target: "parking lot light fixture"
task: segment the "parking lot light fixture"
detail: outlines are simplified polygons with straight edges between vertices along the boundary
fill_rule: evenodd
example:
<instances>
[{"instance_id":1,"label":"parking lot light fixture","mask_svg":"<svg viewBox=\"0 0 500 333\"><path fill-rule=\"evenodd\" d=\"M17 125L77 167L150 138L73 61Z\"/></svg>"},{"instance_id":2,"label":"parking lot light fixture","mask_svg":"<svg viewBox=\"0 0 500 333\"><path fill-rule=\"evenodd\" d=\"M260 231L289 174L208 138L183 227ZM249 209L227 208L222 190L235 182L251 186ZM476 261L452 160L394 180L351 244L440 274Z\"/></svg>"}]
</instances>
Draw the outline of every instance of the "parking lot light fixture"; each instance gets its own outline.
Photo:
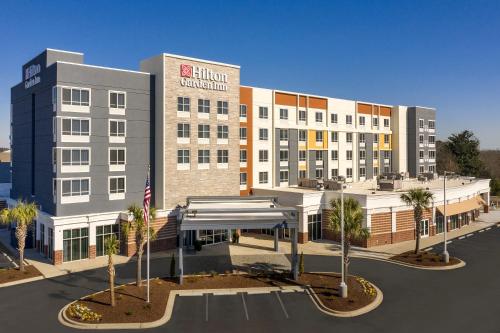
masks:
<instances>
[{"instance_id":1,"label":"parking lot light fixture","mask_svg":"<svg viewBox=\"0 0 500 333\"><path fill-rule=\"evenodd\" d=\"M344 210L344 189L346 185L345 184L341 184L341 282L339 287L340 291L340 294L342 298L347 298L348 292L348 288L346 283L345 270L345 243Z\"/></svg>"},{"instance_id":2,"label":"parking lot light fixture","mask_svg":"<svg viewBox=\"0 0 500 333\"><path fill-rule=\"evenodd\" d=\"M444 223L443 221L444 227L443 225L444 233L444 244L443 249L442 258L445 263L449 263L449 254L447 250L447 229L448 225L447 221L446 208L447 203L446 202L446 183L447 175L453 175L454 173L455 172L444 171L443 196L443 201L444 199L443 207Z\"/></svg>"}]
</instances>

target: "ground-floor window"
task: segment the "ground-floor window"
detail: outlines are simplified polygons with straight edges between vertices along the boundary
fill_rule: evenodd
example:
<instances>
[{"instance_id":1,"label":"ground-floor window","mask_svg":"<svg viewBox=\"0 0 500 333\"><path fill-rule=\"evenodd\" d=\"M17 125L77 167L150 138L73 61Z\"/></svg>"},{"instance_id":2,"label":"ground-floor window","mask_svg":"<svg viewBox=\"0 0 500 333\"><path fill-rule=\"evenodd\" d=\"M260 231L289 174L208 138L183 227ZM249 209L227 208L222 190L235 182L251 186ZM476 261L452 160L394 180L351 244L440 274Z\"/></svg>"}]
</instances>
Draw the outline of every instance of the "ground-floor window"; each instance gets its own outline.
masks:
<instances>
[{"instance_id":1,"label":"ground-floor window","mask_svg":"<svg viewBox=\"0 0 500 333\"><path fill-rule=\"evenodd\" d=\"M88 228L79 228L77 229L63 230L63 261L65 262L79 260L88 258L89 236L88 238Z\"/></svg>"},{"instance_id":2,"label":"ground-floor window","mask_svg":"<svg viewBox=\"0 0 500 333\"><path fill-rule=\"evenodd\" d=\"M47 252L47 256L49 259L53 259L53 241L54 243L53 236L53 230L52 228L48 228L48 235Z\"/></svg>"},{"instance_id":3,"label":"ground-floor window","mask_svg":"<svg viewBox=\"0 0 500 333\"><path fill-rule=\"evenodd\" d=\"M425 237L429 236L429 221L428 219L424 219L420 221L420 235L421 237Z\"/></svg>"},{"instance_id":4,"label":"ground-floor window","mask_svg":"<svg viewBox=\"0 0 500 333\"><path fill-rule=\"evenodd\" d=\"M278 231L278 237L282 239L290 239L290 229L288 228L279 228ZM268 229L261 229L261 233L264 234L272 236L274 236L275 232L275 230L274 228L270 228Z\"/></svg>"},{"instance_id":5,"label":"ground-floor window","mask_svg":"<svg viewBox=\"0 0 500 333\"><path fill-rule=\"evenodd\" d=\"M321 228L322 214L311 214L313 215L308 215L308 234L309 240L317 240L322 238L322 232Z\"/></svg>"},{"instance_id":6,"label":"ground-floor window","mask_svg":"<svg viewBox=\"0 0 500 333\"><path fill-rule=\"evenodd\" d=\"M39 252L42 254L44 254L44 250L45 234L45 228L44 224L40 224L40 245Z\"/></svg>"},{"instance_id":7,"label":"ground-floor window","mask_svg":"<svg viewBox=\"0 0 500 333\"><path fill-rule=\"evenodd\" d=\"M450 217L449 230L453 230L458 228L458 219L459 215L453 215L451 216Z\"/></svg>"},{"instance_id":8,"label":"ground-floor window","mask_svg":"<svg viewBox=\"0 0 500 333\"><path fill-rule=\"evenodd\" d=\"M109 225L97 226L96 229L96 256L102 256L106 255L105 250L105 242L113 235L115 235L116 239L120 240L119 233L119 225L117 224L111 224Z\"/></svg>"},{"instance_id":9,"label":"ground-floor window","mask_svg":"<svg viewBox=\"0 0 500 333\"><path fill-rule=\"evenodd\" d=\"M436 219L436 234L443 233L444 231L444 229L443 216L437 216Z\"/></svg>"},{"instance_id":10,"label":"ground-floor window","mask_svg":"<svg viewBox=\"0 0 500 333\"><path fill-rule=\"evenodd\" d=\"M228 230L226 229L222 229L218 230L200 230L199 233L199 239L203 245L207 245L219 243L227 241L229 239L228 234Z\"/></svg>"}]
</instances>

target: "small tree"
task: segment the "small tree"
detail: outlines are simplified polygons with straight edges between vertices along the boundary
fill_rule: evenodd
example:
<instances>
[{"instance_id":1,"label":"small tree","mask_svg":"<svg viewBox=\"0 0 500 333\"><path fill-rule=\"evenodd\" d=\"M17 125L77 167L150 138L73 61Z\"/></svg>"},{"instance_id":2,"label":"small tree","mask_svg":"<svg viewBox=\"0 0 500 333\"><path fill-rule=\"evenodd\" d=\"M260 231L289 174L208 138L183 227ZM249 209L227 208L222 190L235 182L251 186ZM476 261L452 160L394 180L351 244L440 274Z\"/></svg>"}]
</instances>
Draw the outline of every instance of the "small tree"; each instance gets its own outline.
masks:
<instances>
[{"instance_id":1,"label":"small tree","mask_svg":"<svg viewBox=\"0 0 500 333\"><path fill-rule=\"evenodd\" d=\"M0 221L3 223L9 223L16 222L16 229L15 234L17 241L18 245L19 257L19 268L21 272L24 272L24 254L26 238L29 227L33 224L34 221L37 216L37 208L36 203L19 200L16 206L12 208L8 208L4 209L0 212Z\"/></svg>"},{"instance_id":2,"label":"small tree","mask_svg":"<svg viewBox=\"0 0 500 333\"><path fill-rule=\"evenodd\" d=\"M116 304L115 299L115 292L114 288L115 274L116 276L113 259L113 255L117 255L119 248L119 242L114 234L105 241L105 252L108 257L108 270L107 268L108 273L110 288L110 303L113 308Z\"/></svg>"},{"instance_id":3,"label":"small tree","mask_svg":"<svg viewBox=\"0 0 500 333\"><path fill-rule=\"evenodd\" d=\"M414 253L417 254L420 249L420 237L421 229L420 222L422 221L423 211L429 208L433 199L433 195L432 193L421 188L410 189L407 193L402 194L400 198L405 204L409 206L413 206L415 227L416 233L416 240L415 249Z\"/></svg>"},{"instance_id":4,"label":"small tree","mask_svg":"<svg viewBox=\"0 0 500 333\"><path fill-rule=\"evenodd\" d=\"M370 235L369 230L363 226L363 211L358 201L352 198L348 197L344 199L344 234L345 238L344 251L344 270L346 278L348 274L348 268L350 261L349 255L350 255L351 242L358 240L366 240ZM329 202L332 209L328 217L328 228L334 232L340 234L341 232L341 198L337 199L334 199Z\"/></svg>"},{"instance_id":5,"label":"small tree","mask_svg":"<svg viewBox=\"0 0 500 333\"><path fill-rule=\"evenodd\" d=\"M123 232L126 238L131 231L135 231L136 254L137 258L137 264L136 285L140 288L142 285L142 257L147 240L147 225L144 219L143 209L136 205L132 205L127 209L132 218L123 226ZM151 207L149 220L152 221L154 220L156 213L155 209ZM156 237L156 232L150 227L150 240L154 240Z\"/></svg>"},{"instance_id":6,"label":"small tree","mask_svg":"<svg viewBox=\"0 0 500 333\"><path fill-rule=\"evenodd\" d=\"M171 257L170 268L170 276L173 277L176 275L176 263L174 254L173 253Z\"/></svg>"}]
</instances>

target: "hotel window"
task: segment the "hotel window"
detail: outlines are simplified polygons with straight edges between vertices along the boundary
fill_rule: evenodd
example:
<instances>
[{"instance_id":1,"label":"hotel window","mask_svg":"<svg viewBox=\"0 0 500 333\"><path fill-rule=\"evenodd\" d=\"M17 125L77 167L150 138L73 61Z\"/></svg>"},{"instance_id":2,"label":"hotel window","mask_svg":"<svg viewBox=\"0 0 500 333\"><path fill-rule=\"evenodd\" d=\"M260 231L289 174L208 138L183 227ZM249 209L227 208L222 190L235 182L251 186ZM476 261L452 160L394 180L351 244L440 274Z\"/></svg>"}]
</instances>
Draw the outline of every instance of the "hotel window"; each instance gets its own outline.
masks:
<instances>
[{"instance_id":1,"label":"hotel window","mask_svg":"<svg viewBox=\"0 0 500 333\"><path fill-rule=\"evenodd\" d=\"M259 107L259 118L262 119L268 119L268 108L266 107Z\"/></svg>"},{"instance_id":2,"label":"hotel window","mask_svg":"<svg viewBox=\"0 0 500 333\"><path fill-rule=\"evenodd\" d=\"M299 110L299 121L307 121L307 111L303 110Z\"/></svg>"},{"instance_id":3,"label":"hotel window","mask_svg":"<svg viewBox=\"0 0 500 333\"><path fill-rule=\"evenodd\" d=\"M218 125L217 128L217 138L220 139L228 139L228 126L226 125Z\"/></svg>"},{"instance_id":4,"label":"hotel window","mask_svg":"<svg viewBox=\"0 0 500 333\"><path fill-rule=\"evenodd\" d=\"M109 164L112 165L125 165L126 161L126 153L125 149L119 148L121 149L110 149L109 154Z\"/></svg>"},{"instance_id":5,"label":"hotel window","mask_svg":"<svg viewBox=\"0 0 500 333\"><path fill-rule=\"evenodd\" d=\"M379 153L378 150L374 150L373 153L373 158L374 160L378 160Z\"/></svg>"},{"instance_id":6,"label":"hotel window","mask_svg":"<svg viewBox=\"0 0 500 333\"><path fill-rule=\"evenodd\" d=\"M390 126L390 122L389 119L384 119L384 127L389 127Z\"/></svg>"},{"instance_id":7,"label":"hotel window","mask_svg":"<svg viewBox=\"0 0 500 333\"><path fill-rule=\"evenodd\" d=\"M346 171L346 178L352 178L352 168L347 168Z\"/></svg>"},{"instance_id":8,"label":"hotel window","mask_svg":"<svg viewBox=\"0 0 500 333\"><path fill-rule=\"evenodd\" d=\"M346 124L351 125L352 123L352 115L346 115Z\"/></svg>"},{"instance_id":9,"label":"hotel window","mask_svg":"<svg viewBox=\"0 0 500 333\"><path fill-rule=\"evenodd\" d=\"M299 179L302 178L302 179L307 177L306 172L306 170L299 170Z\"/></svg>"},{"instance_id":10,"label":"hotel window","mask_svg":"<svg viewBox=\"0 0 500 333\"><path fill-rule=\"evenodd\" d=\"M346 142L348 143L352 143L353 141L353 134L349 132L347 133L346 134Z\"/></svg>"},{"instance_id":11,"label":"hotel window","mask_svg":"<svg viewBox=\"0 0 500 333\"><path fill-rule=\"evenodd\" d=\"M379 140L379 134L375 134L377 133L373 134L373 142L376 144L378 144Z\"/></svg>"},{"instance_id":12,"label":"hotel window","mask_svg":"<svg viewBox=\"0 0 500 333\"><path fill-rule=\"evenodd\" d=\"M435 129L435 121L433 120L429 120L428 123L428 128L431 129Z\"/></svg>"},{"instance_id":13,"label":"hotel window","mask_svg":"<svg viewBox=\"0 0 500 333\"><path fill-rule=\"evenodd\" d=\"M190 124L184 123L179 123L178 126L178 130L177 137L180 138L189 138L190 136Z\"/></svg>"},{"instance_id":14,"label":"hotel window","mask_svg":"<svg viewBox=\"0 0 500 333\"><path fill-rule=\"evenodd\" d=\"M67 166L76 166L89 165L89 160L90 150L88 149L62 149L62 165Z\"/></svg>"},{"instance_id":15,"label":"hotel window","mask_svg":"<svg viewBox=\"0 0 500 333\"><path fill-rule=\"evenodd\" d=\"M111 177L109 180L109 194L112 194L125 193L125 180L126 182L125 177Z\"/></svg>"},{"instance_id":16,"label":"hotel window","mask_svg":"<svg viewBox=\"0 0 500 333\"><path fill-rule=\"evenodd\" d=\"M247 151L246 149L242 149L241 151L240 149L240 163L246 163L247 161Z\"/></svg>"},{"instance_id":17,"label":"hotel window","mask_svg":"<svg viewBox=\"0 0 500 333\"><path fill-rule=\"evenodd\" d=\"M284 129L280 129L279 131L280 141L288 141L288 130Z\"/></svg>"},{"instance_id":18,"label":"hotel window","mask_svg":"<svg viewBox=\"0 0 500 333\"><path fill-rule=\"evenodd\" d=\"M428 151L429 159L434 159L435 157L435 153L437 153L433 150L430 150Z\"/></svg>"},{"instance_id":19,"label":"hotel window","mask_svg":"<svg viewBox=\"0 0 500 333\"><path fill-rule=\"evenodd\" d=\"M365 135L364 133L360 133L359 136L359 142L361 143L365 143Z\"/></svg>"},{"instance_id":20,"label":"hotel window","mask_svg":"<svg viewBox=\"0 0 500 333\"><path fill-rule=\"evenodd\" d=\"M62 88L62 104L69 105L85 106L89 106L90 104L90 90L88 89L72 88Z\"/></svg>"},{"instance_id":21,"label":"hotel window","mask_svg":"<svg viewBox=\"0 0 500 333\"><path fill-rule=\"evenodd\" d=\"M360 167L359 172L359 176L361 177L365 177L366 175L366 168L364 167Z\"/></svg>"},{"instance_id":22,"label":"hotel window","mask_svg":"<svg viewBox=\"0 0 500 333\"><path fill-rule=\"evenodd\" d=\"M73 229L63 230L63 261L66 262L79 260L83 259L87 259L89 255L89 243L88 228L79 228L77 229Z\"/></svg>"},{"instance_id":23,"label":"hotel window","mask_svg":"<svg viewBox=\"0 0 500 333\"><path fill-rule=\"evenodd\" d=\"M365 126L366 120L364 119L367 119L363 116L360 116L359 118L359 122L360 126Z\"/></svg>"},{"instance_id":24,"label":"hotel window","mask_svg":"<svg viewBox=\"0 0 500 333\"><path fill-rule=\"evenodd\" d=\"M379 168L378 167L374 167L373 170L374 176L378 176L379 172Z\"/></svg>"},{"instance_id":25,"label":"hotel window","mask_svg":"<svg viewBox=\"0 0 500 333\"><path fill-rule=\"evenodd\" d=\"M259 131L259 140L268 140L268 129L262 128L260 128Z\"/></svg>"},{"instance_id":26,"label":"hotel window","mask_svg":"<svg viewBox=\"0 0 500 333\"><path fill-rule=\"evenodd\" d=\"M384 159L390 159L390 151L383 151L384 155Z\"/></svg>"},{"instance_id":27,"label":"hotel window","mask_svg":"<svg viewBox=\"0 0 500 333\"><path fill-rule=\"evenodd\" d=\"M247 140L247 128L245 127L240 127L240 140Z\"/></svg>"},{"instance_id":28,"label":"hotel window","mask_svg":"<svg viewBox=\"0 0 500 333\"><path fill-rule=\"evenodd\" d=\"M267 184L268 182L268 172L259 172L259 184Z\"/></svg>"},{"instance_id":29,"label":"hotel window","mask_svg":"<svg viewBox=\"0 0 500 333\"><path fill-rule=\"evenodd\" d=\"M86 119L62 119L62 135L84 136L89 136L90 120Z\"/></svg>"},{"instance_id":30,"label":"hotel window","mask_svg":"<svg viewBox=\"0 0 500 333\"><path fill-rule=\"evenodd\" d=\"M373 126L376 127L378 127L378 117L373 117L372 122L373 122Z\"/></svg>"},{"instance_id":31,"label":"hotel window","mask_svg":"<svg viewBox=\"0 0 500 333\"><path fill-rule=\"evenodd\" d=\"M210 100L204 99L198 99L198 112L201 113L209 113L210 111Z\"/></svg>"},{"instance_id":32,"label":"hotel window","mask_svg":"<svg viewBox=\"0 0 500 333\"><path fill-rule=\"evenodd\" d=\"M361 160L365 160L366 158L366 151L364 150L360 150L359 153L359 159Z\"/></svg>"},{"instance_id":33,"label":"hotel window","mask_svg":"<svg viewBox=\"0 0 500 333\"><path fill-rule=\"evenodd\" d=\"M331 135L331 141L334 142L338 142L338 132L332 132Z\"/></svg>"},{"instance_id":34,"label":"hotel window","mask_svg":"<svg viewBox=\"0 0 500 333\"><path fill-rule=\"evenodd\" d=\"M336 113L332 113L331 116L331 123L333 124L337 124L338 122L338 115Z\"/></svg>"},{"instance_id":35,"label":"hotel window","mask_svg":"<svg viewBox=\"0 0 500 333\"><path fill-rule=\"evenodd\" d=\"M304 150L299 150L299 161L306 161L306 151Z\"/></svg>"},{"instance_id":36,"label":"hotel window","mask_svg":"<svg viewBox=\"0 0 500 333\"><path fill-rule=\"evenodd\" d=\"M352 156L353 156L352 150L346 150L346 160L352 160Z\"/></svg>"},{"instance_id":37,"label":"hotel window","mask_svg":"<svg viewBox=\"0 0 500 333\"><path fill-rule=\"evenodd\" d=\"M384 144L388 144L390 143L390 139L389 135L385 134L384 137Z\"/></svg>"},{"instance_id":38,"label":"hotel window","mask_svg":"<svg viewBox=\"0 0 500 333\"><path fill-rule=\"evenodd\" d=\"M428 169L430 170L428 171L434 173L435 171L435 166L433 165L429 165Z\"/></svg>"},{"instance_id":39,"label":"hotel window","mask_svg":"<svg viewBox=\"0 0 500 333\"><path fill-rule=\"evenodd\" d=\"M210 136L210 125L206 124L199 124L198 127L198 138L204 138L208 139Z\"/></svg>"},{"instance_id":40,"label":"hotel window","mask_svg":"<svg viewBox=\"0 0 500 333\"><path fill-rule=\"evenodd\" d=\"M323 122L323 113L321 112L316 112L315 115L315 121L320 123Z\"/></svg>"},{"instance_id":41,"label":"hotel window","mask_svg":"<svg viewBox=\"0 0 500 333\"><path fill-rule=\"evenodd\" d=\"M106 255L105 250L105 245L106 241L114 235L115 239L120 240L119 224L108 224L110 225L98 226L96 228L96 256L102 256Z\"/></svg>"},{"instance_id":42,"label":"hotel window","mask_svg":"<svg viewBox=\"0 0 500 333\"><path fill-rule=\"evenodd\" d=\"M319 142L323 142L323 132L321 131L316 131L315 133L316 139L317 144Z\"/></svg>"},{"instance_id":43,"label":"hotel window","mask_svg":"<svg viewBox=\"0 0 500 333\"><path fill-rule=\"evenodd\" d=\"M419 128L422 129L424 128L424 119L419 119Z\"/></svg>"},{"instance_id":44,"label":"hotel window","mask_svg":"<svg viewBox=\"0 0 500 333\"><path fill-rule=\"evenodd\" d=\"M331 159L336 161L337 159L338 161L338 150L332 150L331 153Z\"/></svg>"},{"instance_id":45,"label":"hotel window","mask_svg":"<svg viewBox=\"0 0 500 333\"><path fill-rule=\"evenodd\" d=\"M190 112L190 98L188 97L178 97L177 100L177 111L184 112Z\"/></svg>"},{"instance_id":46,"label":"hotel window","mask_svg":"<svg viewBox=\"0 0 500 333\"><path fill-rule=\"evenodd\" d=\"M390 170L389 166L384 166L384 173L386 173L386 174L390 172Z\"/></svg>"},{"instance_id":47,"label":"hotel window","mask_svg":"<svg viewBox=\"0 0 500 333\"><path fill-rule=\"evenodd\" d=\"M125 109L126 105L126 94L123 92L110 92L109 99L109 107L112 108Z\"/></svg>"},{"instance_id":48,"label":"hotel window","mask_svg":"<svg viewBox=\"0 0 500 333\"><path fill-rule=\"evenodd\" d=\"M217 101L217 114L223 115L227 115L228 113L228 102L226 101ZM241 108L240 109L241 111Z\"/></svg>"},{"instance_id":49,"label":"hotel window","mask_svg":"<svg viewBox=\"0 0 500 333\"><path fill-rule=\"evenodd\" d=\"M318 179L323 178L323 169L316 169L315 172L315 177Z\"/></svg>"},{"instance_id":50,"label":"hotel window","mask_svg":"<svg viewBox=\"0 0 500 333\"><path fill-rule=\"evenodd\" d=\"M125 137L126 133L126 121L124 120L110 120L109 123L110 129L110 133L108 134L112 137Z\"/></svg>"},{"instance_id":51,"label":"hotel window","mask_svg":"<svg viewBox=\"0 0 500 333\"><path fill-rule=\"evenodd\" d=\"M65 197L82 196L89 195L89 185L90 181L87 177L82 179L81 179L62 180L62 196Z\"/></svg>"},{"instance_id":52,"label":"hotel window","mask_svg":"<svg viewBox=\"0 0 500 333\"><path fill-rule=\"evenodd\" d=\"M331 176L332 178L337 177L338 177L338 169L331 169Z\"/></svg>"},{"instance_id":53,"label":"hotel window","mask_svg":"<svg viewBox=\"0 0 500 333\"><path fill-rule=\"evenodd\" d=\"M316 151L315 154L316 155L315 158L316 161L323 161L323 151Z\"/></svg>"},{"instance_id":54,"label":"hotel window","mask_svg":"<svg viewBox=\"0 0 500 333\"><path fill-rule=\"evenodd\" d=\"M419 167L419 173L424 173L425 171L424 167L425 166L421 165Z\"/></svg>"},{"instance_id":55,"label":"hotel window","mask_svg":"<svg viewBox=\"0 0 500 333\"><path fill-rule=\"evenodd\" d=\"M424 143L424 135L419 135L419 143L422 144Z\"/></svg>"},{"instance_id":56,"label":"hotel window","mask_svg":"<svg viewBox=\"0 0 500 333\"><path fill-rule=\"evenodd\" d=\"M210 150L206 149L202 150L198 150L198 164L209 164L210 162Z\"/></svg>"},{"instance_id":57,"label":"hotel window","mask_svg":"<svg viewBox=\"0 0 500 333\"><path fill-rule=\"evenodd\" d=\"M285 170L286 171L280 171L280 182L288 182L289 176L289 172Z\"/></svg>"},{"instance_id":58,"label":"hotel window","mask_svg":"<svg viewBox=\"0 0 500 333\"><path fill-rule=\"evenodd\" d=\"M227 164L228 162L228 150L218 150L217 153L217 163L222 164Z\"/></svg>"},{"instance_id":59,"label":"hotel window","mask_svg":"<svg viewBox=\"0 0 500 333\"><path fill-rule=\"evenodd\" d=\"M240 107L240 118L246 118L247 116L247 105L241 104Z\"/></svg>"},{"instance_id":60,"label":"hotel window","mask_svg":"<svg viewBox=\"0 0 500 333\"><path fill-rule=\"evenodd\" d=\"M190 162L190 151L187 149L179 149L177 153L177 159L178 157L177 163L180 164L189 164Z\"/></svg>"},{"instance_id":61,"label":"hotel window","mask_svg":"<svg viewBox=\"0 0 500 333\"><path fill-rule=\"evenodd\" d=\"M424 158L424 152L425 151L421 150L419 152L419 158L422 159Z\"/></svg>"},{"instance_id":62,"label":"hotel window","mask_svg":"<svg viewBox=\"0 0 500 333\"><path fill-rule=\"evenodd\" d=\"M240 172L240 185L246 185L247 183L247 173L242 172L241 174Z\"/></svg>"},{"instance_id":63,"label":"hotel window","mask_svg":"<svg viewBox=\"0 0 500 333\"><path fill-rule=\"evenodd\" d=\"M305 130L299 130L299 141L304 142L308 141L307 140L307 131Z\"/></svg>"},{"instance_id":64,"label":"hotel window","mask_svg":"<svg viewBox=\"0 0 500 333\"><path fill-rule=\"evenodd\" d=\"M279 113L280 115L280 119L285 120L289 119L288 118L288 109L280 109Z\"/></svg>"},{"instance_id":65,"label":"hotel window","mask_svg":"<svg viewBox=\"0 0 500 333\"><path fill-rule=\"evenodd\" d=\"M259 150L259 162L268 162L268 150Z\"/></svg>"},{"instance_id":66,"label":"hotel window","mask_svg":"<svg viewBox=\"0 0 500 333\"><path fill-rule=\"evenodd\" d=\"M280 150L280 162L286 162L288 161L289 153L288 155L288 150Z\"/></svg>"},{"instance_id":67,"label":"hotel window","mask_svg":"<svg viewBox=\"0 0 500 333\"><path fill-rule=\"evenodd\" d=\"M435 144L435 136L431 135L430 134L428 138L429 144Z\"/></svg>"}]
</instances>

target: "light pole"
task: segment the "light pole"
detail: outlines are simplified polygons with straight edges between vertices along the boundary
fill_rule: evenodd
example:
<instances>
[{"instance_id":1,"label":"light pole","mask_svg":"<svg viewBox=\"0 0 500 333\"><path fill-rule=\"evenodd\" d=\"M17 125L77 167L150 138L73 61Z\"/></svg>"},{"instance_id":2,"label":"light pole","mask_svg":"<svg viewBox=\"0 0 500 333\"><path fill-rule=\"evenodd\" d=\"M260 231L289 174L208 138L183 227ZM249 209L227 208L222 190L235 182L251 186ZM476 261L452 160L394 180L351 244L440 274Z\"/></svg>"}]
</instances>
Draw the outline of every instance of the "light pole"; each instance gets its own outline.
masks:
<instances>
[{"instance_id":1,"label":"light pole","mask_svg":"<svg viewBox=\"0 0 500 333\"><path fill-rule=\"evenodd\" d=\"M347 298L348 290L347 284L345 282L345 269L344 265L345 261L345 243L344 210L344 191L345 185L341 183L341 281L339 289L340 289L340 294L342 298Z\"/></svg>"},{"instance_id":2,"label":"light pole","mask_svg":"<svg viewBox=\"0 0 500 333\"><path fill-rule=\"evenodd\" d=\"M451 175L454 172L450 172L444 171L444 176L443 193L443 197L444 203L443 208L444 222L444 246L442 255L444 263L449 263L449 254L447 250L447 224L446 207L447 203L446 202L446 180L447 174Z\"/></svg>"}]
</instances>

